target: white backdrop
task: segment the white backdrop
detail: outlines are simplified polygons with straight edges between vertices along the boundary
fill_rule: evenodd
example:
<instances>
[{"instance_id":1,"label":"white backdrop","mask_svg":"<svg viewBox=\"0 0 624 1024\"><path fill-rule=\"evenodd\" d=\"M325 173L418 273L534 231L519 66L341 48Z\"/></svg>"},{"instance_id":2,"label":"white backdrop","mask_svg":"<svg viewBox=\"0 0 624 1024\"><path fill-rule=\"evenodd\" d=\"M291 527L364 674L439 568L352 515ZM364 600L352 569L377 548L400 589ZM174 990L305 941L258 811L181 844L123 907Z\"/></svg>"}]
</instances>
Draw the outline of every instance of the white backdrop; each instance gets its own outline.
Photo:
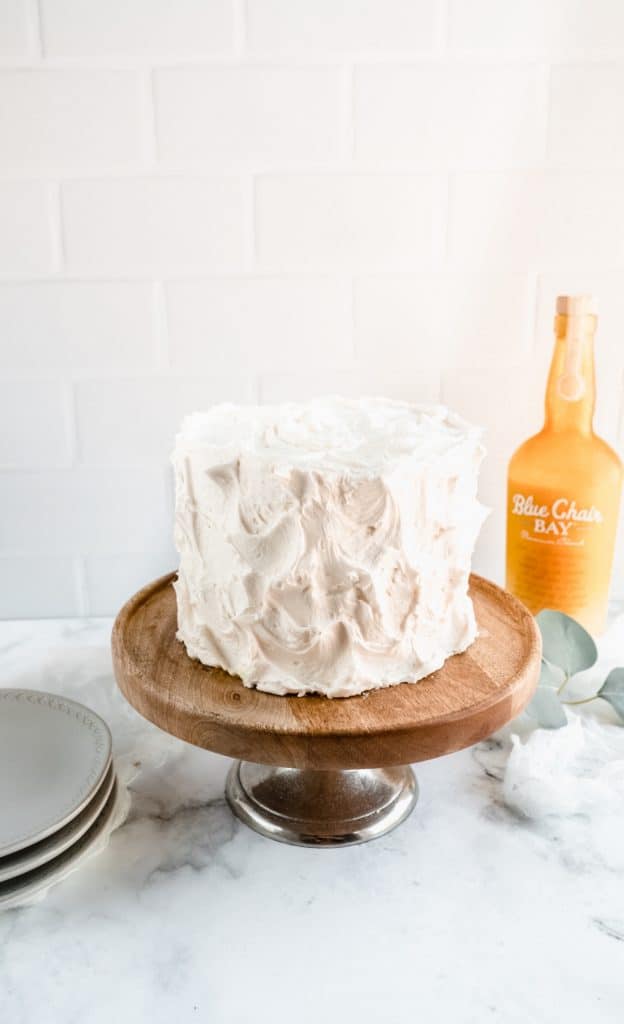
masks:
<instances>
[{"instance_id":1,"label":"white backdrop","mask_svg":"<svg viewBox=\"0 0 624 1024\"><path fill-rule=\"evenodd\" d=\"M499 580L503 571L505 467L514 446L539 426L555 294L560 291L594 291L598 306L599 430L617 445L624 362L624 3L615 0L135 0L0 0L0 572L0 616L111 614L133 589L176 563L170 540L172 496L167 456L181 415L219 400L282 400L325 392L378 393L419 400L443 400L487 429L488 458L483 473L482 498L495 509L479 545L477 568ZM624 573L617 571L614 588L624 594Z\"/></svg>"}]
</instances>

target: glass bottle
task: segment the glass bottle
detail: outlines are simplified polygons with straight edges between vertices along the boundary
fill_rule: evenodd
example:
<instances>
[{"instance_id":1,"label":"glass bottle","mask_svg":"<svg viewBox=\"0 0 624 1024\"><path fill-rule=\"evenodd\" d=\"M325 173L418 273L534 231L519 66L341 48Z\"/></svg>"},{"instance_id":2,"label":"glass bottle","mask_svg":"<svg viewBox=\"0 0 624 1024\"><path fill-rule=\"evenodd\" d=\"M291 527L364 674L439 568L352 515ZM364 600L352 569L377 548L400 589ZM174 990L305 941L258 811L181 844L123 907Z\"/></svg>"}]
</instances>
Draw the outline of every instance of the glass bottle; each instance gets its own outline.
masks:
<instances>
[{"instance_id":1,"label":"glass bottle","mask_svg":"<svg viewBox=\"0 0 624 1024\"><path fill-rule=\"evenodd\" d=\"M560 296L557 300L555 323L555 345L547 384L544 425L541 431L523 443L512 456L508 469L506 586L535 614L544 608L556 609L571 615L593 633L601 632L605 624L622 482L622 463L610 446L593 432L595 385L593 342L597 320L589 296Z\"/></svg>"}]
</instances>

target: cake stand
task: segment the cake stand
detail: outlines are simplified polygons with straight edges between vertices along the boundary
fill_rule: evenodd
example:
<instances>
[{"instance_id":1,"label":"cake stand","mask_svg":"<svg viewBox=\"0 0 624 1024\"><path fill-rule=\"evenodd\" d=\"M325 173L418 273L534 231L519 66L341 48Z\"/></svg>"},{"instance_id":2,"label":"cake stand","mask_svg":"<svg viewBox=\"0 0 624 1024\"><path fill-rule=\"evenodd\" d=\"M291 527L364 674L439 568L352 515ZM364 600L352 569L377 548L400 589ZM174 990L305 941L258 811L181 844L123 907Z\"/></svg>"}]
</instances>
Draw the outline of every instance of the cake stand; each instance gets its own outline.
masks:
<instances>
[{"instance_id":1,"label":"cake stand","mask_svg":"<svg viewBox=\"0 0 624 1024\"><path fill-rule=\"evenodd\" d=\"M417 783L409 764L451 753L480 741L514 718L525 706L534 692L540 669L541 640L533 617L515 598L492 583L473 574L470 585L480 634L467 652L448 659L443 668L413 686L407 683L353 697L333 700L320 696L277 696L244 687L240 679L189 658L182 643L176 639L176 602L170 574L144 587L120 610L111 638L116 679L126 698L142 715L166 731L195 745L238 759L229 772L225 795L235 815L265 837L299 845L330 846L355 844L383 835L406 818L417 802Z\"/></svg>"}]
</instances>

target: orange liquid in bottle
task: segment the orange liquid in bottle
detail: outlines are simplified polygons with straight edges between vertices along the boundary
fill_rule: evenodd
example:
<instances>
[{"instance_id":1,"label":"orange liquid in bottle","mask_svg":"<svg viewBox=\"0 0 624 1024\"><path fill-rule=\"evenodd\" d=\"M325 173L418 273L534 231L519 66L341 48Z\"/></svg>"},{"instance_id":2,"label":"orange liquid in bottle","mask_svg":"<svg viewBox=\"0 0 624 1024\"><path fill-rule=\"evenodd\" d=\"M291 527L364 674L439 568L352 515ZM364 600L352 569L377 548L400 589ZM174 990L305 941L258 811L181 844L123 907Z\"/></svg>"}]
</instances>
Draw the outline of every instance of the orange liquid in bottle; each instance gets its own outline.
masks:
<instances>
[{"instance_id":1,"label":"orange liquid in bottle","mask_svg":"<svg viewBox=\"0 0 624 1024\"><path fill-rule=\"evenodd\" d=\"M543 608L557 609L571 615L593 633L601 632L605 624L622 480L622 464L616 453L592 431L595 396L593 338L597 320L590 310L588 297L559 297L555 322L555 346L547 385L544 426L540 432L523 443L512 456L508 470L506 586L536 615Z\"/></svg>"}]
</instances>

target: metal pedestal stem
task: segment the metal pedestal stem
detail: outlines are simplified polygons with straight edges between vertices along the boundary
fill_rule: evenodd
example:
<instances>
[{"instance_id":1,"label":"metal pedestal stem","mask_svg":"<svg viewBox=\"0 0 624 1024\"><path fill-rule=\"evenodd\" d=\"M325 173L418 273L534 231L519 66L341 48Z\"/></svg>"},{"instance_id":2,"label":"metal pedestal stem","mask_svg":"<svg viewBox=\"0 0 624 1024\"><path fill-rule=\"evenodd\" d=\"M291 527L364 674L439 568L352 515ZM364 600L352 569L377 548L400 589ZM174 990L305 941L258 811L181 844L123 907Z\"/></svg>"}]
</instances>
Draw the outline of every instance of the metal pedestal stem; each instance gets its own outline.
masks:
<instances>
[{"instance_id":1,"label":"metal pedestal stem","mask_svg":"<svg viewBox=\"0 0 624 1024\"><path fill-rule=\"evenodd\" d=\"M282 842L304 846L340 846L361 843L385 834L402 822L412 810L418 800L418 787L413 771L409 766L331 771L273 767L242 761L232 764L226 783L226 798L234 814L247 825L264 836Z\"/></svg>"}]
</instances>

